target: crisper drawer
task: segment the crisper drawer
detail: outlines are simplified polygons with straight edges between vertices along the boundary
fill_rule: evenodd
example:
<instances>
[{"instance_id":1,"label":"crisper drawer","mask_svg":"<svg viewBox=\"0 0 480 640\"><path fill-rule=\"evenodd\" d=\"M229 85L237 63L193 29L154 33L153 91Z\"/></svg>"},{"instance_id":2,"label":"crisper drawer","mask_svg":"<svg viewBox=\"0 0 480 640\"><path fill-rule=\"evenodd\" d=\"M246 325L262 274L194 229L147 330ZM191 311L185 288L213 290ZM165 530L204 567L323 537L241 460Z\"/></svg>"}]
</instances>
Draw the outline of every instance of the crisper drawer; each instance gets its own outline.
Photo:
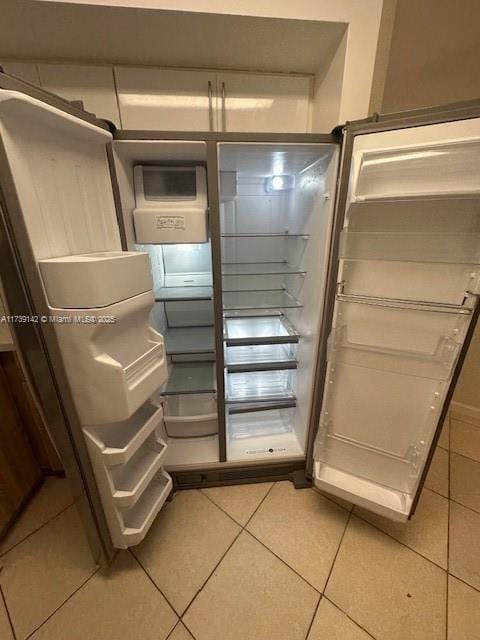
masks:
<instances>
[{"instance_id":1,"label":"crisper drawer","mask_svg":"<svg viewBox=\"0 0 480 640\"><path fill-rule=\"evenodd\" d=\"M241 402L250 402L263 401L275 399L287 399L295 397L293 386L295 372L291 370L275 370L273 371L268 371L241 373L228 373L226 377L227 385L227 400L232 403Z\"/></svg>"},{"instance_id":2,"label":"crisper drawer","mask_svg":"<svg viewBox=\"0 0 480 640\"><path fill-rule=\"evenodd\" d=\"M400 491L411 491L417 481L442 408L447 383L427 378L421 378L345 364L329 364L327 372L327 384L320 424L315 450L315 459L352 474Z\"/></svg>"},{"instance_id":3,"label":"crisper drawer","mask_svg":"<svg viewBox=\"0 0 480 640\"><path fill-rule=\"evenodd\" d=\"M164 406L164 419L166 431L168 436L174 438L189 438L210 436L216 434L218 430L217 402L214 394L190 394L184 395L169 396L165 397Z\"/></svg>"},{"instance_id":4,"label":"crisper drawer","mask_svg":"<svg viewBox=\"0 0 480 640\"><path fill-rule=\"evenodd\" d=\"M456 363L464 336L470 320L470 315L402 308L389 308L385 306L337 301L337 310L335 324L329 339L329 361L356 365L364 367L441 380L446 380L451 376L453 368Z\"/></svg>"},{"instance_id":5,"label":"crisper drawer","mask_svg":"<svg viewBox=\"0 0 480 640\"><path fill-rule=\"evenodd\" d=\"M419 146L404 147L394 150L356 152L354 159L359 166L354 189L354 199L368 199L437 194L473 193L479 192L480 178L480 144L478 140L468 141L469 140L447 144L434 144Z\"/></svg>"}]
</instances>

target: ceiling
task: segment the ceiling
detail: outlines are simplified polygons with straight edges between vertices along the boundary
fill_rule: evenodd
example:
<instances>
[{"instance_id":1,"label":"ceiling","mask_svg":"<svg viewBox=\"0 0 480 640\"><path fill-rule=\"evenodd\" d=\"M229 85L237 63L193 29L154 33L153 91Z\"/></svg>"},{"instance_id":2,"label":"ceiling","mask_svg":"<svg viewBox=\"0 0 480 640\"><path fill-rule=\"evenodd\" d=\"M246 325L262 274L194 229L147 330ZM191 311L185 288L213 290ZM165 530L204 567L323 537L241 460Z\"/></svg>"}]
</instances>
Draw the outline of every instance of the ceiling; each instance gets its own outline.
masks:
<instances>
[{"instance_id":1,"label":"ceiling","mask_svg":"<svg viewBox=\"0 0 480 640\"><path fill-rule=\"evenodd\" d=\"M327 68L339 44L347 25L343 23L256 17L205 13L197 13L51 2L36 2L32 0L2 0L0 27L0 58L20 60L25 59L128 64L252 70L287 73L292 72L322 75Z\"/></svg>"}]
</instances>

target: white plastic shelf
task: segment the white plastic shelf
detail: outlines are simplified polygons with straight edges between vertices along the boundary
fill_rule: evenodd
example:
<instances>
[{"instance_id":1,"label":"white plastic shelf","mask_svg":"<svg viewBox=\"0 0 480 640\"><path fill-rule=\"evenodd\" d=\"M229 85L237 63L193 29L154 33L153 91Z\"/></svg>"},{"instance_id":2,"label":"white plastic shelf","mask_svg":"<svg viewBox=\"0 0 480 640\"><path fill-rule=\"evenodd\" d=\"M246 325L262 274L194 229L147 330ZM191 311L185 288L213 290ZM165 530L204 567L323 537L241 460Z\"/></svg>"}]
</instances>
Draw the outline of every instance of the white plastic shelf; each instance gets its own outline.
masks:
<instances>
[{"instance_id":1,"label":"white plastic shelf","mask_svg":"<svg viewBox=\"0 0 480 640\"><path fill-rule=\"evenodd\" d=\"M231 317L226 317L224 321L224 333L225 341L227 346L240 345L298 343L299 339L299 335L289 321L281 314L274 315Z\"/></svg>"},{"instance_id":2,"label":"white plastic shelf","mask_svg":"<svg viewBox=\"0 0 480 640\"><path fill-rule=\"evenodd\" d=\"M143 445L131 459L128 463L114 467L110 471L113 490L113 498L116 504L120 507L126 507L135 504L152 479L159 470L162 464L167 445L162 439L155 434L153 434Z\"/></svg>"},{"instance_id":3,"label":"white plastic shelf","mask_svg":"<svg viewBox=\"0 0 480 640\"><path fill-rule=\"evenodd\" d=\"M480 264L480 233L422 233L400 232L396 233L386 232L354 232L343 229L340 240L340 257L349 260L385 260L409 262L434 262L447 263Z\"/></svg>"},{"instance_id":4,"label":"white plastic shelf","mask_svg":"<svg viewBox=\"0 0 480 640\"><path fill-rule=\"evenodd\" d=\"M245 310L268 309L300 308L304 306L285 290L264 290L234 291L223 291L223 306L225 310Z\"/></svg>"},{"instance_id":5,"label":"white plastic shelf","mask_svg":"<svg viewBox=\"0 0 480 640\"><path fill-rule=\"evenodd\" d=\"M168 436L172 438L194 438L212 436L218 432L218 422L217 403L214 395L206 394L187 394L187 395L166 396L164 403L164 416L165 428Z\"/></svg>"},{"instance_id":6,"label":"white plastic shelf","mask_svg":"<svg viewBox=\"0 0 480 640\"><path fill-rule=\"evenodd\" d=\"M83 429L90 442L94 444L101 454L105 465L110 467L116 465L127 463L134 455L145 441L161 423L163 415L162 409L149 403L141 407L127 420Z\"/></svg>"},{"instance_id":7,"label":"white plastic shelf","mask_svg":"<svg viewBox=\"0 0 480 640\"><path fill-rule=\"evenodd\" d=\"M358 176L355 181L354 198L359 199L370 199L392 197L442 195L478 193L480 182L480 141L470 140L446 144L426 145L419 147L405 147L395 150L376 151L364 152L361 158Z\"/></svg>"},{"instance_id":8,"label":"white plastic shelf","mask_svg":"<svg viewBox=\"0 0 480 640\"><path fill-rule=\"evenodd\" d=\"M290 370L276 370L274 371L268 371L241 373L228 373L226 377L227 387L227 401L233 403L253 402L275 400L283 400L294 399L295 395L293 389L293 376L294 372Z\"/></svg>"},{"instance_id":9,"label":"white plastic shelf","mask_svg":"<svg viewBox=\"0 0 480 640\"><path fill-rule=\"evenodd\" d=\"M170 494L172 487L172 480L168 473L164 471L160 471L153 479L150 484L133 507L123 510L121 518L123 522L121 534L125 546L132 546L140 543L145 536L158 513Z\"/></svg>"}]
</instances>

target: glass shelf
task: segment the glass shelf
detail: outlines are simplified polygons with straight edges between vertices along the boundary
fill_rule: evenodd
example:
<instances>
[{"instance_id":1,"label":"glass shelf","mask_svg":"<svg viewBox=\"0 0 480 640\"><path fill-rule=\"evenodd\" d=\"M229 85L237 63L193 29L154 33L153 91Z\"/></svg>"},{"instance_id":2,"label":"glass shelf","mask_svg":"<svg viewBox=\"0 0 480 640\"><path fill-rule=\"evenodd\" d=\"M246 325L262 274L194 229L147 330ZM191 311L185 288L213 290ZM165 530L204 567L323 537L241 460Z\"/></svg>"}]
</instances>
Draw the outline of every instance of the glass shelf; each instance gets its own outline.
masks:
<instances>
[{"instance_id":1,"label":"glass shelf","mask_svg":"<svg viewBox=\"0 0 480 640\"><path fill-rule=\"evenodd\" d=\"M224 337L227 346L240 345L265 344L298 343L299 339L299 335L294 328L282 314L258 316L226 317L224 321Z\"/></svg>"},{"instance_id":2,"label":"glass shelf","mask_svg":"<svg viewBox=\"0 0 480 640\"><path fill-rule=\"evenodd\" d=\"M341 232L340 247L340 258L351 260L384 260L389 261L480 264L480 233L459 234L453 233L412 233L352 232L345 229Z\"/></svg>"},{"instance_id":3,"label":"glass shelf","mask_svg":"<svg viewBox=\"0 0 480 640\"><path fill-rule=\"evenodd\" d=\"M308 239L310 234L301 233L279 232L273 232L271 233L225 233L221 234L221 238L287 238L292 237Z\"/></svg>"},{"instance_id":4,"label":"glass shelf","mask_svg":"<svg viewBox=\"0 0 480 640\"><path fill-rule=\"evenodd\" d=\"M263 263L222 263L222 276L229 276L254 275L300 274L304 275L306 271L300 267L291 265L285 262L274 263L272 262L267 262Z\"/></svg>"},{"instance_id":5,"label":"glass shelf","mask_svg":"<svg viewBox=\"0 0 480 640\"><path fill-rule=\"evenodd\" d=\"M279 290L223 291L223 306L225 310L261 309L301 308L303 305L299 302L290 294L286 291L281 289Z\"/></svg>"},{"instance_id":6,"label":"glass shelf","mask_svg":"<svg viewBox=\"0 0 480 640\"><path fill-rule=\"evenodd\" d=\"M169 378L161 392L162 395L174 395L196 393L212 393L216 391L215 376L215 367L214 363L193 363L177 363L172 365L169 374Z\"/></svg>"},{"instance_id":7,"label":"glass shelf","mask_svg":"<svg viewBox=\"0 0 480 640\"><path fill-rule=\"evenodd\" d=\"M187 354L214 353L214 326L201 327L189 326L188 327L172 328L167 328L163 334L165 342L167 355Z\"/></svg>"},{"instance_id":8,"label":"glass shelf","mask_svg":"<svg viewBox=\"0 0 480 640\"><path fill-rule=\"evenodd\" d=\"M188 287L182 286L180 287L160 287L155 290L155 300L159 302L186 301L193 300L211 300L213 295L213 290L211 286L203 287L200 286L196 287Z\"/></svg>"},{"instance_id":9,"label":"glass shelf","mask_svg":"<svg viewBox=\"0 0 480 640\"><path fill-rule=\"evenodd\" d=\"M230 403L257 402L261 401L282 400L294 399L295 395L293 391L293 372L290 370L276 370L270 371L240 373L228 373L226 377L227 388L226 393L226 400Z\"/></svg>"},{"instance_id":10,"label":"glass shelf","mask_svg":"<svg viewBox=\"0 0 480 640\"><path fill-rule=\"evenodd\" d=\"M232 346L226 347L225 356L225 362L228 372L262 371L273 369L293 369L297 368L297 362L295 358L295 349L293 345L289 344L269 344L265 345L254 345Z\"/></svg>"}]
</instances>

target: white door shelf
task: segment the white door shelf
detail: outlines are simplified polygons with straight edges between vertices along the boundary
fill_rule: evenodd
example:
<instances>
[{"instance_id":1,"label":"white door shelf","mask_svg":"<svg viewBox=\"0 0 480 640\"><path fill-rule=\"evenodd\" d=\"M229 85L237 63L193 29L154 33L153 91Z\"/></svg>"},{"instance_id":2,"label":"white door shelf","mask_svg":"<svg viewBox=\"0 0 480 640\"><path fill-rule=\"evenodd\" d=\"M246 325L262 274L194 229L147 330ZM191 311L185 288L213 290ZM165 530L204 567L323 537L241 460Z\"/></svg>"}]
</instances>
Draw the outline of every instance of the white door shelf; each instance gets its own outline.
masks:
<instances>
[{"instance_id":1,"label":"white door shelf","mask_svg":"<svg viewBox=\"0 0 480 640\"><path fill-rule=\"evenodd\" d=\"M134 506L119 512L120 534L120 548L125 548L139 544L145 536L158 513L167 499L172 489L172 480L168 473L164 471L160 471L153 479L148 487Z\"/></svg>"},{"instance_id":2,"label":"white door shelf","mask_svg":"<svg viewBox=\"0 0 480 640\"><path fill-rule=\"evenodd\" d=\"M164 414L165 428L168 436L174 438L191 438L212 436L218 432L218 424L217 403L214 395L204 394L189 394L185 395L167 396L164 401Z\"/></svg>"},{"instance_id":3,"label":"white door shelf","mask_svg":"<svg viewBox=\"0 0 480 640\"><path fill-rule=\"evenodd\" d=\"M84 432L87 438L101 454L103 462L108 467L127 463L151 434L158 428L162 421L163 415L162 409L148 402L134 413L130 418L122 422L118 422L85 428Z\"/></svg>"},{"instance_id":4,"label":"white door shelf","mask_svg":"<svg viewBox=\"0 0 480 640\"><path fill-rule=\"evenodd\" d=\"M110 472L114 501L120 507L127 507L135 504L149 484L152 479L159 470L162 464L167 445L162 439L153 433L127 464L114 467Z\"/></svg>"},{"instance_id":5,"label":"white door shelf","mask_svg":"<svg viewBox=\"0 0 480 640\"><path fill-rule=\"evenodd\" d=\"M224 321L224 335L226 346L241 345L254 345L292 343L298 343L299 336L295 329L287 319L281 314L274 315L252 316L226 317Z\"/></svg>"},{"instance_id":6,"label":"white door shelf","mask_svg":"<svg viewBox=\"0 0 480 640\"><path fill-rule=\"evenodd\" d=\"M445 380L449 378L456 363L469 320L469 315L405 308L397 308L337 301L335 326L330 335L328 346L328 359L332 362L338 362L411 375Z\"/></svg>"},{"instance_id":7,"label":"white door shelf","mask_svg":"<svg viewBox=\"0 0 480 640\"><path fill-rule=\"evenodd\" d=\"M357 152L358 177L355 178L354 199L369 199L390 197L421 196L436 194L448 195L458 193L480 193L480 144L477 139L443 144L404 147L379 151L366 151L361 154Z\"/></svg>"},{"instance_id":8,"label":"white door shelf","mask_svg":"<svg viewBox=\"0 0 480 640\"><path fill-rule=\"evenodd\" d=\"M459 264L459 263L476 265L480 264L480 233L439 233L385 232L355 232L344 229L341 233L340 244L340 257L349 260L376 260L412 262L434 262Z\"/></svg>"}]
</instances>

